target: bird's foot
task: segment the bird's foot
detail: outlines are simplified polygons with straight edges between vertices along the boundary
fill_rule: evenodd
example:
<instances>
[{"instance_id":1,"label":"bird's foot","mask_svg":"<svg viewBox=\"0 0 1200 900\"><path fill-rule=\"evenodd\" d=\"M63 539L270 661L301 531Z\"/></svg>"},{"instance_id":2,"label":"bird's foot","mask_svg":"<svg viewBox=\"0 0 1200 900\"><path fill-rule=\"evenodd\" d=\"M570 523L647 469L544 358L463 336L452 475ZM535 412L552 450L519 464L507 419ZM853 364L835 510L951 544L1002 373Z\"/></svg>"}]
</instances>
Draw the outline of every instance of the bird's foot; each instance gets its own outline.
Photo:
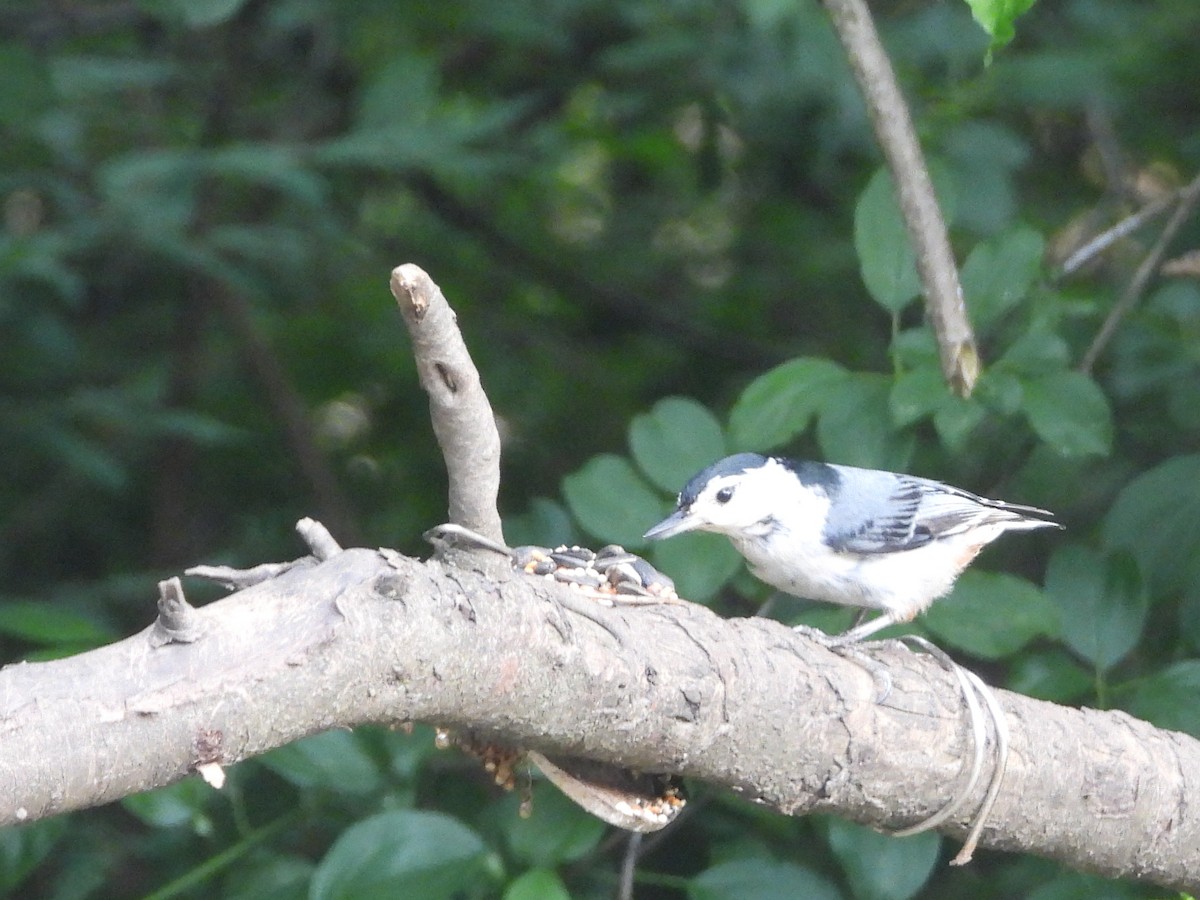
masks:
<instances>
[{"instance_id":1,"label":"bird's foot","mask_svg":"<svg viewBox=\"0 0 1200 900\"><path fill-rule=\"evenodd\" d=\"M893 688L893 680L886 666L869 656L856 646L856 641L845 641L845 635L830 635L814 627L805 625L793 626L793 630L803 635L834 653L855 663L870 675L875 686L874 702L883 703L891 693Z\"/></svg>"}]
</instances>

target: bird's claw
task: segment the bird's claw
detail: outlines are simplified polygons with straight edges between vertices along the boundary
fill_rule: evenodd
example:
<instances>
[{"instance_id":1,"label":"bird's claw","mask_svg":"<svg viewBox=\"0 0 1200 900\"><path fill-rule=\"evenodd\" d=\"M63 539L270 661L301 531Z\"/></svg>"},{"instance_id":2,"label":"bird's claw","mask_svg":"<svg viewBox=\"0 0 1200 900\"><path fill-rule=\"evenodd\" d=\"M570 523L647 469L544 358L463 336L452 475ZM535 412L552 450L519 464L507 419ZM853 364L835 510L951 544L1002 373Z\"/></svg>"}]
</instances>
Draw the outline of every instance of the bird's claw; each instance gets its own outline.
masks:
<instances>
[{"instance_id":1,"label":"bird's claw","mask_svg":"<svg viewBox=\"0 0 1200 900\"><path fill-rule=\"evenodd\" d=\"M856 642L844 640L844 635L830 635L812 626L804 625L795 625L792 629L839 656L855 663L870 675L875 686L874 702L881 705L890 695L893 688L893 680L886 666L873 659L856 646Z\"/></svg>"}]
</instances>

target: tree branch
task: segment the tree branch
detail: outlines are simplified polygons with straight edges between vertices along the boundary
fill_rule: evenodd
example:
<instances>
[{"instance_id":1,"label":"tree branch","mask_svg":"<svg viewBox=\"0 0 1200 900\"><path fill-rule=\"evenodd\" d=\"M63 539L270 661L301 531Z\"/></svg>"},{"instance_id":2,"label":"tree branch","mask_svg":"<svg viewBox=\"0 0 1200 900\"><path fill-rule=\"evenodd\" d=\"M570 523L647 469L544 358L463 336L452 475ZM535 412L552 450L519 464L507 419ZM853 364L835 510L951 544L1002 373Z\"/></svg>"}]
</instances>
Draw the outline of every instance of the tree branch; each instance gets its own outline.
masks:
<instances>
[{"instance_id":1,"label":"tree branch","mask_svg":"<svg viewBox=\"0 0 1200 900\"><path fill-rule=\"evenodd\" d=\"M1200 200L1200 175L1197 175L1174 199L1176 206L1155 243L1139 265L1116 304L1112 308L1079 364L1080 371L1090 373L1099 357L1114 335L1120 322L1138 303L1158 269L1171 243L1182 226L1192 214Z\"/></svg>"},{"instance_id":2,"label":"tree branch","mask_svg":"<svg viewBox=\"0 0 1200 900\"><path fill-rule=\"evenodd\" d=\"M693 604L604 608L598 604L579 614L580 595L545 580L516 574L496 579L435 560L423 563L385 551L354 549L319 564L300 566L197 611L200 636L188 643L157 643L153 627L113 645L60 661L15 665L0 671L0 823L16 822L106 802L177 780L203 764L228 765L317 731L372 722L426 721L471 731L485 739L654 772L672 772L718 784L784 813L830 812L876 827L897 828L942 808L961 782L971 743L957 684L936 662L889 642L869 649L893 674L893 694L881 704L865 670L775 622L756 618L725 620ZM1117 713L1067 709L998 690L1013 733L1009 771L981 845L1036 853L1103 875L1143 878L1174 889L1197 890L1200 878L1200 742ZM986 776L944 831L962 838L986 787Z\"/></svg>"},{"instance_id":3,"label":"tree branch","mask_svg":"<svg viewBox=\"0 0 1200 900\"><path fill-rule=\"evenodd\" d=\"M210 293L242 348L245 362L260 382L269 404L282 427L292 454L311 490L320 515L347 541L357 541L358 528L352 505L343 492L335 474L328 464L316 441L309 412L303 399L292 383L278 355L259 327L244 297L230 285L214 284Z\"/></svg>"},{"instance_id":4,"label":"tree branch","mask_svg":"<svg viewBox=\"0 0 1200 900\"><path fill-rule=\"evenodd\" d=\"M969 396L979 375L980 364L973 331L967 316L956 265L944 222L906 104L885 51L881 43L865 0L823 0L866 102L871 122L895 183L900 207L913 246L928 312L937 339L943 374L951 389L962 396Z\"/></svg>"}]
</instances>

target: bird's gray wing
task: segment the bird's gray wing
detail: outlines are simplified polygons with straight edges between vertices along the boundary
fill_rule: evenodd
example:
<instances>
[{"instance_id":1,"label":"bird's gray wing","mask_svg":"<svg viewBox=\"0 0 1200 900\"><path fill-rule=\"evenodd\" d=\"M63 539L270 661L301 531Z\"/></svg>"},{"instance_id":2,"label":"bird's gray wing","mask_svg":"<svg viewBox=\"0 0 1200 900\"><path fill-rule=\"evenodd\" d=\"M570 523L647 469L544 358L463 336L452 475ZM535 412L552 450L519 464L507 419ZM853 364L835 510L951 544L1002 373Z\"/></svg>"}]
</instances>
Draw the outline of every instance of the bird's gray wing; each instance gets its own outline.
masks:
<instances>
[{"instance_id":1,"label":"bird's gray wing","mask_svg":"<svg viewBox=\"0 0 1200 900\"><path fill-rule=\"evenodd\" d=\"M875 554L912 549L928 543L934 536L933 530L922 525L921 509L928 489L924 480L885 472L857 469L842 479L827 517L824 536L831 548L838 551Z\"/></svg>"},{"instance_id":2,"label":"bird's gray wing","mask_svg":"<svg viewBox=\"0 0 1200 900\"><path fill-rule=\"evenodd\" d=\"M1013 527L1053 524L1045 510L982 498L968 491L929 479L883 472L856 470L855 476L842 479L844 488L828 517L825 536L830 546L839 551L870 554L908 550L985 525L1004 522Z\"/></svg>"}]
</instances>

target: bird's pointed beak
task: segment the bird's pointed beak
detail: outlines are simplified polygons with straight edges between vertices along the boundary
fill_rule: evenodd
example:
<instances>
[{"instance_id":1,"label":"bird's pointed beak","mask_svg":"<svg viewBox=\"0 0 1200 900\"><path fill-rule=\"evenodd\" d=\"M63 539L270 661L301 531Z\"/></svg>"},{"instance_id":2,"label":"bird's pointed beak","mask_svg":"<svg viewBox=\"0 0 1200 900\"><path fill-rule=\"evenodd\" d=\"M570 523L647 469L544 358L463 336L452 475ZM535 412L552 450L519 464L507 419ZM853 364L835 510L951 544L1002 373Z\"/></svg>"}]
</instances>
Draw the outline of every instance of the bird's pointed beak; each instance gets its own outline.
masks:
<instances>
[{"instance_id":1,"label":"bird's pointed beak","mask_svg":"<svg viewBox=\"0 0 1200 900\"><path fill-rule=\"evenodd\" d=\"M644 539L655 540L667 538L695 529L699 525L689 512L684 510L677 510L668 517L651 528L644 535Z\"/></svg>"}]
</instances>

